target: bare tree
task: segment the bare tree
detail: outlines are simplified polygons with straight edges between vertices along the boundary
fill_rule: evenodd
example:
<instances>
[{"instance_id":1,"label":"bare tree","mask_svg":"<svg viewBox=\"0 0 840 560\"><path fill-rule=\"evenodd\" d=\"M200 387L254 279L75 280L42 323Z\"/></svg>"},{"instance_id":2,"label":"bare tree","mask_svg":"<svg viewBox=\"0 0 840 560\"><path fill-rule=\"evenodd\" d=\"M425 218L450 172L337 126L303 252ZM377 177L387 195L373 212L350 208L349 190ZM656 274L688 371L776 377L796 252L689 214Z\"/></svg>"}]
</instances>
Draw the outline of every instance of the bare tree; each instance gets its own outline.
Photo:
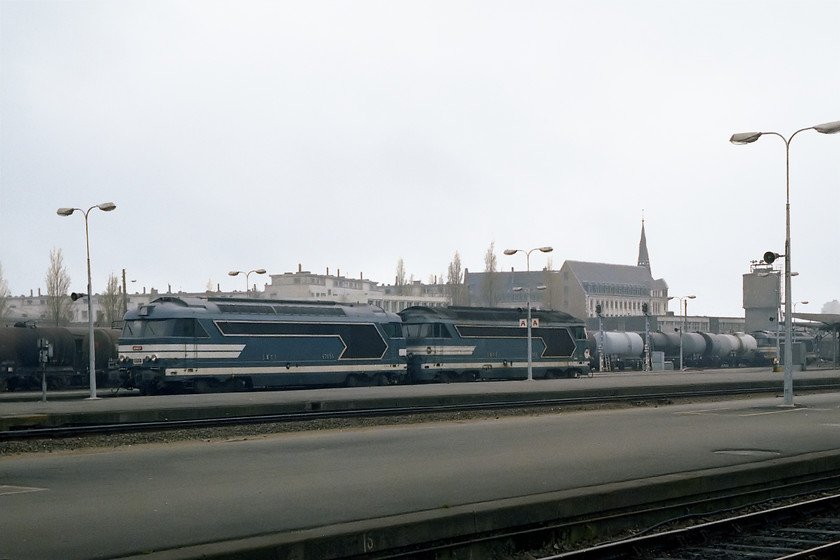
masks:
<instances>
[{"instance_id":1,"label":"bare tree","mask_svg":"<svg viewBox=\"0 0 840 560\"><path fill-rule=\"evenodd\" d=\"M7 306L7 300L9 293L8 284L4 276L2 267L2 263L0 263L0 324L4 323L7 318L8 313Z\"/></svg>"},{"instance_id":2,"label":"bare tree","mask_svg":"<svg viewBox=\"0 0 840 560\"><path fill-rule=\"evenodd\" d=\"M57 326L68 324L70 321L70 307L71 301L68 296L70 284L70 277L63 264L63 257L61 249L52 248L50 255L50 266L45 277L47 288L47 319Z\"/></svg>"},{"instance_id":3,"label":"bare tree","mask_svg":"<svg viewBox=\"0 0 840 560\"><path fill-rule=\"evenodd\" d=\"M482 288L485 303L490 306L495 306L499 301L499 279L497 258L495 254L495 242L492 242L485 255L485 274Z\"/></svg>"},{"instance_id":4,"label":"bare tree","mask_svg":"<svg viewBox=\"0 0 840 560\"><path fill-rule=\"evenodd\" d=\"M449 264L447 278L447 292L453 305L466 305L467 303L465 296L465 287L463 283L464 279L460 255L458 251L456 251L452 262Z\"/></svg>"},{"instance_id":5,"label":"bare tree","mask_svg":"<svg viewBox=\"0 0 840 560\"><path fill-rule=\"evenodd\" d=\"M406 277L406 273L403 258L399 258L397 266L396 271L395 283L396 293L400 295L404 294L406 285L407 284Z\"/></svg>"},{"instance_id":6,"label":"bare tree","mask_svg":"<svg viewBox=\"0 0 840 560\"><path fill-rule=\"evenodd\" d=\"M123 316L123 298L117 276L112 273L109 276L106 290L104 291L100 300L105 326L111 327L117 321L121 320Z\"/></svg>"}]
</instances>

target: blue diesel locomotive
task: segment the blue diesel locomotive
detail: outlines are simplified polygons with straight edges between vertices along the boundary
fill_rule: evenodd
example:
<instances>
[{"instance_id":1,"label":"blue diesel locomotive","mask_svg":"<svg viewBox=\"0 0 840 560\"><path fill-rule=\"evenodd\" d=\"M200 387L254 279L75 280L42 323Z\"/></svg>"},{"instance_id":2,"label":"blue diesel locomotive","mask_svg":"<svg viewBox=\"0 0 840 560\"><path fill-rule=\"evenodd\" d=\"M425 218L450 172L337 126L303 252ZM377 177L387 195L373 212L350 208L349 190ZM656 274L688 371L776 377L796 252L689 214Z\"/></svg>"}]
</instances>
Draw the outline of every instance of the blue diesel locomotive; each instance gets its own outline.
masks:
<instances>
[{"instance_id":1,"label":"blue diesel locomotive","mask_svg":"<svg viewBox=\"0 0 840 560\"><path fill-rule=\"evenodd\" d=\"M406 374L405 346L399 316L368 304L344 304L332 302L284 301L206 297L167 297L160 298L127 313L119 343L120 378L124 386L139 389L145 394L176 390L201 392L258 388L384 384L401 382Z\"/></svg>"},{"instance_id":2,"label":"blue diesel locomotive","mask_svg":"<svg viewBox=\"0 0 840 560\"><path fill-rule=\"evenodd\" d=\"M402 320L408 358L408 376L411 383L507 379L525 379L527 375L527 337L526 312L519 309L467 307L448 307L444 308L410 307L398 313ZM585 327L584 322L562 312L535 309L532 313L532 369L534 378L577 377L590 374Z\"/></svg>"}]
</instances>

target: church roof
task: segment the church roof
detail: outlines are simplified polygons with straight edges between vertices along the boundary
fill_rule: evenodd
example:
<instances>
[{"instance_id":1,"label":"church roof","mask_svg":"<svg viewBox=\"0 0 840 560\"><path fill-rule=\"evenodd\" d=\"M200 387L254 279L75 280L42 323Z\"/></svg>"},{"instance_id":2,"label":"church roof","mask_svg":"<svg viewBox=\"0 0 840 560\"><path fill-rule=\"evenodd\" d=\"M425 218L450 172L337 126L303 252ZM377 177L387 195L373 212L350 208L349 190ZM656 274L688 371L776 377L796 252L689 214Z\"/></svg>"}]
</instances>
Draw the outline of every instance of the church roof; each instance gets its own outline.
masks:
<instances>
[{"instance_id":1,"label":"church roof","mask_svg":"<svg viewBox=\"0 0 840 560\"><path fill-rule=\"evenodd\" d=\"M570 269L580 283L619 284L642 286L648 287L661 286L666 287L664 280L653 280L650 270L643 266L623 265L566 260L563 267Z\"/></svg>"}]
</instances>

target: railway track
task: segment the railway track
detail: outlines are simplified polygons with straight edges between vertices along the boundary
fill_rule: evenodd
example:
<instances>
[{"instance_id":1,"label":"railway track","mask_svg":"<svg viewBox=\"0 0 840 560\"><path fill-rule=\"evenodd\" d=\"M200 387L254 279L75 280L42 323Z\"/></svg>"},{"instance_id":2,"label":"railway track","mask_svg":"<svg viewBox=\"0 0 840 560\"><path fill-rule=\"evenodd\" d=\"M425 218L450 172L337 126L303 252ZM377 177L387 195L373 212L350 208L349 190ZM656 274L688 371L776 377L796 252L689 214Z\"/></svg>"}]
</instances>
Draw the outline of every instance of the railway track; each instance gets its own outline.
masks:
<instances>
[{"instance_id":1,"label":"railway track","mask_svg":"<svg viewBox=\"0 0 840 560\"><path fill-rule=\"evenodd\" d=\"M567 553L543 557L539 560L609 560L613 559L644 560L652 558L682 560L742 560L750 559L785 560L826 560L840 558L840 495L836 494L802 502L669 531L648 536L637 537Z\"/></svg>"},{"instance_id":2,"label":"railway track","mask_svg":"<svg viewBox=\"0 0 840 560\"><path fill-rule=\"evenodd\" d=\"M330 419L341 419L348 420L368 418L517 409L534 410L556 407L579 406L583 407L619 403L643 405L649 403L660 405L669 403L679 399L712 399L721 397L772 394L778 392L778 386L764 387L682 391L655 393L637 393L621 395L566 397L549 399L478 402L439 405L401 406L382 408L327 410L308 410L297 412L282 412L274 414L246 415L101 424L71 424L59 426L24 428L0 431L0 441L45 438L58 438L100 434L110 434L248 425L256 424L300 422ZM810 386L808 391L837 390L836 386Z\"/></svg>"},{"instance_id":3,"label":"railway track","mask_svg":"<svg viewBox=\"0 0 840 560\"><path fill-rule=\"evenodd\" d=\"M597 535L616 531L615 518L606 517L476 536L455 542L430 542L427 546L404 550L385 551L367 556L369 560L392 560L401 559L426 560L467 557L505 560L836 560L840 553L840 479L827 484L823 494L815 498L813 492L764 500L735 509L721 510L711 513L682 516L654 524L641 535L584 548L576 547L574 541L584 534ZM629 511L622 515L633 524L657 517L655 512ZM693 503L691 507L703 510L713 509L730 498L718 497ZM719 517L718 520L691 525L689 519ZM652 533L667 526L678 528ZM553 549L567 552L546 554Z\"/></svg>"}]
</instances>

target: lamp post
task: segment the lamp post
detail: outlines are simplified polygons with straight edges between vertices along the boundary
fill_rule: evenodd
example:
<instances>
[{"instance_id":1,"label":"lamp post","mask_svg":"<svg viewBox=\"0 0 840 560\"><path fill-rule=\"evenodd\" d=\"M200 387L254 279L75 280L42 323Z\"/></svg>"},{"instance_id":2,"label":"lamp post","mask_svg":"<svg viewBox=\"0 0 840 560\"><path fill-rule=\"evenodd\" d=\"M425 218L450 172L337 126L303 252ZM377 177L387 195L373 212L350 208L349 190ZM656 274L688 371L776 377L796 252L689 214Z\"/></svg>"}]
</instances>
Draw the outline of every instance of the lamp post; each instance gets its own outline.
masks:
<instances>
[{"instance_id":1,"label":"lamp post","mask_svg":"<svg viewBox=\"0 0 840 560\"><path fill-rule=\"evenodd\" d=\"M652 367L651 366L650 343L649 317L650 305L649 303L643 303L642 309L645 319L645 328L644 351L644 371L651 371Z\"/></svg>"},{"instance_id":2,"label":"lamp post","mask_svg":"<svg viewBox=\"0 0 840 560\"><path fill-rule=\"evenodd\" d=\"M687 299L695 299L696 295L689 295L685 296L672 296L667 299L679 299L679 305L678 312L682 312L682 318L680 330L680 371L685 371L683 352L683 337L686 323L687 303Z\"/></svg>"},{"instance_id":3,"label":"lamp post","mask_svg":"<svg viewBox=\"0 0 840 560\"><path fill-rule=\"evenodd\" d=\"M522 249L507 249L503 251L505 255L512 255L518 252L522 252L526 254L526 267L528 284L526 288L527 300L527 380L533 381L532 362L532 341L531 318L531 306L530 271L530 253L536 250L546 253L553 251L553 247L548 246L530 249L526 251Z\"/></svg>"},{"instance_id":4,"label":"lamp post","mask_svg":"<svg viewBox=\"0 0 840 560\"><path fill-rule=\"evenodd\" d=\"M791 308L792 302L791 292L790 217L789 161L790 143L798 133L812 129L823 134L834 134L840 132L840 121L834 121L797 130L787 138L776 132L757 132L737 133L732 135L730 142L737 145L753 143L763 135L774 135L780 137L785 142L786 160L786 202L785 211L786 215L785 258L785 345L784 368L784 406L793 406L793 391L792 354L791 350L792 338Z\"/></svg>"},{"instance_id":5,"label":"lamp post","mask_svg":"<svg viewBox=\"0 0 840 560\"><path fill-rule=\"evenodd\" d=\"M265 274L266 270L261 268L261 269L252 270L247 272L243 271L230 271L228 276L236 276L240 274L245 274L246 278L246 297L250 292L249 277L251 273L261 274Z\"/></svg>"},{"instance_id":6,"label":"lamp post","mask_svg":"<svg viewBox=\"0 0 840 560\"><path fill-rule=\"evenodd\" d=\"M61 216L68 216L77 211L84 213L85 223L87 265L87 276L88 281L87 288L88 310L89 336L89 374L90 394L89 399L93 400L98 398L96 392L95 353L95 349L92 300L93 292L92 288L89 243L88 215L92 209L97 208L103 211L108 212L114 210L117 206L112 202L106 202L91 207L86 211L79 208L59 208L56 213Z\"/></svg>"}]
</instances>

